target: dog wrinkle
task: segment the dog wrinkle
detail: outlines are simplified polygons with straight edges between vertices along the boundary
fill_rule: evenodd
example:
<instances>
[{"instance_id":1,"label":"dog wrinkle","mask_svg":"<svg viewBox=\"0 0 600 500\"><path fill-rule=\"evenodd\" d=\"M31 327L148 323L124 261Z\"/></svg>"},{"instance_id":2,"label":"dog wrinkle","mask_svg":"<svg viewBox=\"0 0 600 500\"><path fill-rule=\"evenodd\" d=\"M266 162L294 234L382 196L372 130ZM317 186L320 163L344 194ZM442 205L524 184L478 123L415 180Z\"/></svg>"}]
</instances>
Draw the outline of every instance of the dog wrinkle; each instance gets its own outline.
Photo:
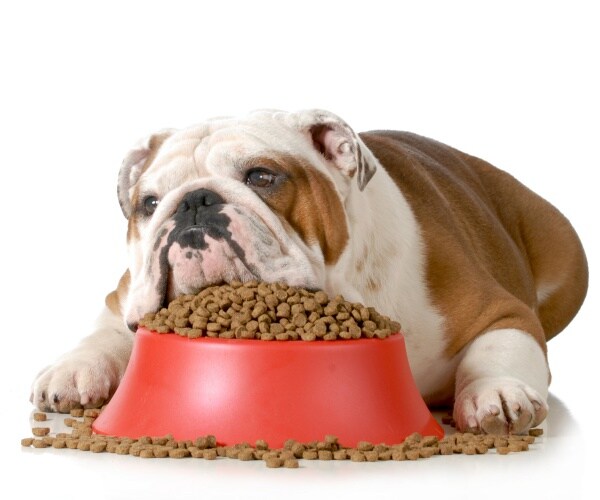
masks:
<instances>
[{"instance_id":1,"label":"dog wrinkle","mask_svg":"<svg viewBox=\"0 0 600 500\"><path fill-rule=\"evenodd\" d=\"M320 248L326 264L331 265L336 263L339 259L347 245L349 238L346 215L339 195L332 180L316 169L306 160L282 153L274 158L264 158L265 163L275 163L275 168L282 169L289 173L290 182L285 183L271 196L265 196L265 201L270 208L286 220L306 245L311 246L317 244Z\"/></svg>"}]
</instances>

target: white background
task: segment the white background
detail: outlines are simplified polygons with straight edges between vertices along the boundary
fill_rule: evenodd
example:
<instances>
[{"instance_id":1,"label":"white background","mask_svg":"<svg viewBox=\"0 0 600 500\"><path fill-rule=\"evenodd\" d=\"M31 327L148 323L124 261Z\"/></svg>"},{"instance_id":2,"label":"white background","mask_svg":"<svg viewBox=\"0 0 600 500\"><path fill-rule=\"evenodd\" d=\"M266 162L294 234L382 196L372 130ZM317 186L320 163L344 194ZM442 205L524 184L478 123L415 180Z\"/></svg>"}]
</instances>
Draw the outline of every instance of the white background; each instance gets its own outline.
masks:
<instances>
[{"instance_id":1,"label":"white background","mask_svg":"<svg viewBox=\"0 0 600 500\"><path fill-rule=\"evenodd\" d=\"M560 441L571 433L591 434L597 432L598 328L594 313L597 306L598 212L599 75L600 20L593 2L459 2L305 1L297 2L165 2L55 2L3 2L0 10L0 189L3 338L1 372L3 445L8 482L53 497L94 482L105 485L104 497L120 497L131 487L147 496L171 491L177 497L176 480L196 494L207 488L211 497L270 494L295 498L309 491L352 497L370 487L371 495L401 496L403 487L425 494L430 488L450 499L469 491L490 497L590 497L594 472L600 464L590 445L586 451ZM339 464L332 468L312 464L301 471L269 471L239 462L232 465L180 462L166 466L93 456L75 460L72 455L19 449L19 439L29 434L29 387L35 373L86 335L107 294L126 268L125 223L116 199L116 179L121 160L138 138L163 127L184 127L214 115L239 114L261 107L293 109L324 107L339 114L358 131L380 128L408 130L440 140L507 170L560 208L580 233L591 265L591 286L585 306L567 330L549 344L555 412L561 431L528 457L481 457L472 462L425 461L413 470L401 464ZM574 478L559 477L576 470Z\"/></svg>"}]
</instances>

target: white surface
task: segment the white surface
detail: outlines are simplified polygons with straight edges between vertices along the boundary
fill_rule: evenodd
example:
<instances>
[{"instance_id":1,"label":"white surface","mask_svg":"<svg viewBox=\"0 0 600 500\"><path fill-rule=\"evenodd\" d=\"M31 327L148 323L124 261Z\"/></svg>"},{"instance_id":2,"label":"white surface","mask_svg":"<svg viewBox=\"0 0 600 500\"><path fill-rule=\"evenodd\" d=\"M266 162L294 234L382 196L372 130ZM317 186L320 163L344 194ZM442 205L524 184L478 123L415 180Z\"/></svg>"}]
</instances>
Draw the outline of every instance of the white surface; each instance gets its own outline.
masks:
<instances>
[{"instance_id":1,"label":"white surface","mask_svg":"<svg viewBox=\"0 0 600 500\"><path fill-rule=\"evenodd\" d=\"M211 496L260 498L271 497L401 497L412 491L425 497L546 498L593 498L599 461L593 449L597 432L598 330L596 318L599 203L595 178L599 165L598 18L591 2L484 2L304 2L103 2L94 6L79 2L4 2L0 7L0 84L1 246L4 344L0 375L3 400L0 423L4 432L2 486L54 498L80 496L93 485L103 489L87 498ZM591 288L581 314L548 348L553 376L551 410L543 443L530 453L501 456L439 458L412 463L310 463L299 470L268 470L262 464L231 461L155 461L71 452L22 450L18 441L29 433L29 386L35 373L85 336L104 299L126 266L125 224L116 199L116 177L122 157L139 136L163 127L188 125L208 116L243 112L257 107L300 108L325 106L345 118L357 131L379 128L404 129L433 137L504 168L559 207L579 230L591 265ZM578 433L587 437L587 452L571 438ZM66 303L68 321L59 322Z\"/></svg>"},{"instance_id":2,"label":"white surface","mask_svg":"<svg viewBox=\"0 0 600 500\"><path fill-rule=\"evenodd\" d=\"M11 465L21 471L34 469L35 486L44 485L39 491L48 493L47 485L55 483L59 477L69 474L69 491L84 491L87 499L125 498L132 494L134 498L194 498L202 492L210 492L210 498L288 498L292 499L323 498L333 492L347 498L358 498L361 492L369 498L401 498L409 492L420 494L424 498L473 498L480 494L488 498L501 498L501 492L491 487L495 483L504 483L500 489L510 488L518 491L514 498L578 498L583 472L580 461L566 458L576 456L580 451L576 444L579 434L578 426L558 399L551 398L552 415L543 426L545 433L529 451L501 456L492 451L483 456L440 456L414 462L384 462L372 463L300 461L301 469L268 469L262 461L247 462L225 459L210 461L195 459L146 459L105 453L97 454L75 450L61 450L24 448ZM47 423L35 422L36 426L49 425L55 430L61 425L63 416L54 414ZM55 493L65 493L58 488ZM22 422L28 419L23 414Z\"/></svg>"}]
</instances>

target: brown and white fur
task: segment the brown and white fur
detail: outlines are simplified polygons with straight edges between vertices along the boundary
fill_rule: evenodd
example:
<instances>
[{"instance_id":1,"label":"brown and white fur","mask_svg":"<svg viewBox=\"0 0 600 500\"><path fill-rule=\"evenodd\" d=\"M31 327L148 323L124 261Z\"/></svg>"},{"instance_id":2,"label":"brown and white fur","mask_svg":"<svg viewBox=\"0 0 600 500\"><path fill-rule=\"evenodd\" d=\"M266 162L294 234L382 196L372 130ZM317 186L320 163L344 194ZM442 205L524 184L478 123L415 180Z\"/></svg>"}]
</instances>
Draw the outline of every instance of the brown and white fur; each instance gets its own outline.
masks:
<instances>
[{"instance_id":1,"label":"brown and white fur","mask_svg":"<svg viewBox=\"0 0 600 500\"><path fill-rule=\"evenodd\" d=\"M278 281L344 295L347 299L371 305L402 323L412 373L423 396L430 405L454 402L454 415L458 428L489 432L524 432L546 418L549 377L545 342L567 326L583 302L587 287L587 260L575 231L559 211L504 172L483 161L429 139L407 133L385 131L356 134L340 118L323 110L298 112L258 111L240 119L218 118L184 130L164 130L148 138L126 157L119 175L119 199L128 224L129 267L115 291L109 294L96 331L36 378L32 399L40 409L66 411L75 405L96 406L107 400L116 388L126 368L138 319L180 293L194 293L204 286L234 279Z\"/></svg>"}]
</instances>

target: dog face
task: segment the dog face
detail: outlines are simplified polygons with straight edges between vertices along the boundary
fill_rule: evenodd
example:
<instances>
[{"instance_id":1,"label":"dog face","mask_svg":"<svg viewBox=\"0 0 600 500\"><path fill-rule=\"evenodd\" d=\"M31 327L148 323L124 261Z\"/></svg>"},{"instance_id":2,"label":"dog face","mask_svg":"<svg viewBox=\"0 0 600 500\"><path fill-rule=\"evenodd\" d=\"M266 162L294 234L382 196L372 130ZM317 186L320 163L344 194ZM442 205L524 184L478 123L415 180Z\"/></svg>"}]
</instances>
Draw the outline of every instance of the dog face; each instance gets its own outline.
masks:
<instances>
[{"instance_id":1,"label":"dog face","mask_svg":"<svg viewBox=\"0 0 600 500\"><path fill-rule=\"evenodd\" d=\"M236 280L278 281L307 288L325 288L326 275L343 253L349 240L349 223L344 206L352 192L361 192L375 171L375 160L354 132L338 117L323 111L292 112L260 111L241 119L221 118L181 131L166 130L152 136L127 156L119 175L119 198L124 214L129 220L128 231L131 283L125 314L128 325L133 329L144 314L158 310L164 303L181 294L192 294L209 285Z\"/></svg>"}]
</instances>

